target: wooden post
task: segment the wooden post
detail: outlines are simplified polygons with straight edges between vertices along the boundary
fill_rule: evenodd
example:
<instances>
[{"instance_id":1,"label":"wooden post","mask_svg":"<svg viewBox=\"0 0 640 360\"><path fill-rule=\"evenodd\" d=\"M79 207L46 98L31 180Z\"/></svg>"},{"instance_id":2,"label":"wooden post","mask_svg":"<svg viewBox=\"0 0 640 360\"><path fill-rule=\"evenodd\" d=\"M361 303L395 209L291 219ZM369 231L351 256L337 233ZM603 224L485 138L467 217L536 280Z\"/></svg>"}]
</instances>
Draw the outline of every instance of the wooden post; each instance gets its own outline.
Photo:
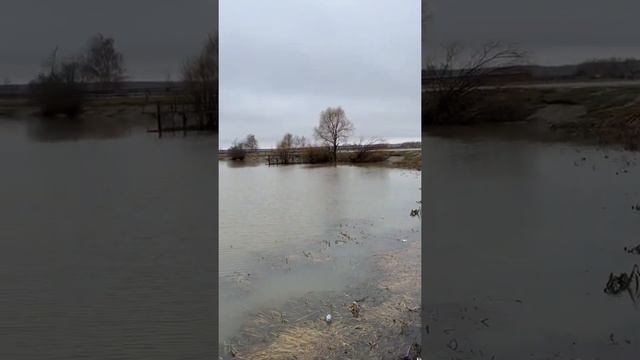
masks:
<instances>
[{"instance_id":1,"label":"wooden post","mask_svg":"<svg viewBox=\"0 0 640 360\"><path fill-rule=\"evenodd\" d=\"M183 112L182 114L182 118L183 134L185 137L187 134L187 120L186 113Z\"/></svg>"},{"instance_id":2,"label":"wooden post","mask_svg":"<svg viewBox=\"0 0 640 360\"><path fill-rule=\"evenodd\" d=\"M160 137L162 137L162 126L160 109L160 105L161 104L157 103L157 112L156 117L157 117L158 135Z\"/></svg>"}]
</instances>

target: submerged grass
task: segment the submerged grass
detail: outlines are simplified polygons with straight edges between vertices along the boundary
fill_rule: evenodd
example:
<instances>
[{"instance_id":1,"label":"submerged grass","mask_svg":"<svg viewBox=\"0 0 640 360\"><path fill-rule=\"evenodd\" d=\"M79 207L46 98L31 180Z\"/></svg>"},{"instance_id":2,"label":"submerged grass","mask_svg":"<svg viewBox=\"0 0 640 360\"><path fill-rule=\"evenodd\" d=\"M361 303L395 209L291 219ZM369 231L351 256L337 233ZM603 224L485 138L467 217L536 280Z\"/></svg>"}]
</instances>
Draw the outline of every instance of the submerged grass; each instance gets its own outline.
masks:
<instances>
[{"instance_id":1,"label":"submerged grass","mask_svg":"<svg viewBox=\"0 0 640 360\"><path fill-rule=\"evenodd\" d=\"M244 324L241 332L232 344L227 344L225 356L240 359L306 359L415 358L420 355L420 246L418 241L402 249L386 253L375 257L376 266L381 274L380 278L349 288L344 294L326 293L312 293L305 297L293 299L279 309L265 309L256 313ZM329 324L323 320L327 313L332 313L333 321ZM354 301L359 309L356 317L353 312Z\"/></svg>"}]
</instances>

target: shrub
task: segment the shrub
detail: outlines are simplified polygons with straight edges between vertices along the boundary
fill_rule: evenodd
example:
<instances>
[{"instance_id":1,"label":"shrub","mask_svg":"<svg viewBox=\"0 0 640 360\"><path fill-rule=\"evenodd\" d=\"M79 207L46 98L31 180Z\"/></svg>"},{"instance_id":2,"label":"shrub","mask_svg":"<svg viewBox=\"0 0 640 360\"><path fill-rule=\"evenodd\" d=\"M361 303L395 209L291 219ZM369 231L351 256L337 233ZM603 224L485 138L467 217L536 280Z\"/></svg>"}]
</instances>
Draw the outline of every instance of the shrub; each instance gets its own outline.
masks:
<instances>
[{"instance_id":1,"label":"shrub","mask_svg":"<svg viewBox=\"0 0 640 360\"><path fill-rule=\"evenodd\" d=\"M239 160L237 161L242 161L245 159L246 155L246 150L239 144L234 144L233 146L229 148L228 153L230 158L234 161Z\"/></svg>"},{"instance_id":2,"label":"shrub","mask_svg":"<svg viewBox=\"0 0 640 360\"><path fill-rule=\"evenodd\" d=\"M47 116L55 116L59 114L63 114L72 117L79 115L83 110L85 102L85 96L79 84L72 82L67 82L53 75L46 76L41 74L38 79L34 81L30 84L30 94L32 102L38 107L42 115Z\"/></svg>"},{"instance_id":3,"label":"shrub","mask_svg":"<svg viewBox=\"0 0 640 360\"><path fill-rule=\"evenodd\" d=\"M311 147L306 147L303 151L303 157L305 162L312 164L327 163L332 161L332 155L331 150L327 147L313 147L309 146Z\"/></svg>"}]
</instances>

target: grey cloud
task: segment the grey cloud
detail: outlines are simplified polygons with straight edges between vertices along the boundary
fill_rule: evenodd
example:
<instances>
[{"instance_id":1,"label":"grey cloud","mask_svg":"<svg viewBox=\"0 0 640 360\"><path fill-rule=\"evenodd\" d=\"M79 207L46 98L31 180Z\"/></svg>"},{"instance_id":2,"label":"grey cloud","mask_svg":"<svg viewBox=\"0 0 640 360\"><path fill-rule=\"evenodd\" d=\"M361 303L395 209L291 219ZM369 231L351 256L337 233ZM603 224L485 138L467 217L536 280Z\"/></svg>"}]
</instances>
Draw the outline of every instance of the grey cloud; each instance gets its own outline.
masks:
<instances>
[{"instance_id":1,"label":"grey cloud","mask_svg":"<svg viewBox=\"0 0 640 360\"><path fill-rule=\"evenodd\" d=\"M356 125L357 135L386 137L391 139L420 138L420 4L418 0L400 2L388 0L357 1L353 0L305 1L283 0L268 2L253 0L227 0L220 3L220 146L227 146L235 138L239 138L250 132L255 133L262 145L271 146L287 131L310 137L318 119L319 112L328 106L341 105Z\"/></svg>"},{"instance_id":2,"label":"grey cloud","mask_svg":"<svg viewBox=\"0 0 640 360\"><path fill-rule=\"evenodd\" d=\"M209 33L214 32L217 27L217 0L188 0L184 1L160 0L4 0L0 13L0 76L9 76L16 82L28 81L39 71L42 58L59 44L61 54L73 54L83 47L90 36L100 32L115 38L117 47L124 53L127 67L132 78L138 80L163 80L167 71L178 72L186 57L198 52Z\"/></svg>"},{"instance_id":3,"label":"grey cloud","mask_svg":"<svg viewBox=\"0 0 640 360\"><path fill-rule=\"evenodd\" d=\"M549 0L527 1L495 0L426 0L432 14L432 21L426 28L427 47L425 55L444 42L458 41L472 46L491 39L520 43L523 47L532 51L540 63L557 64L578 61L593 57L628 56L640 56L640 39L637 35L637 15L640 10L640 3L626 0L597 1L593 0Z\"/></svg>"}]
</instances>

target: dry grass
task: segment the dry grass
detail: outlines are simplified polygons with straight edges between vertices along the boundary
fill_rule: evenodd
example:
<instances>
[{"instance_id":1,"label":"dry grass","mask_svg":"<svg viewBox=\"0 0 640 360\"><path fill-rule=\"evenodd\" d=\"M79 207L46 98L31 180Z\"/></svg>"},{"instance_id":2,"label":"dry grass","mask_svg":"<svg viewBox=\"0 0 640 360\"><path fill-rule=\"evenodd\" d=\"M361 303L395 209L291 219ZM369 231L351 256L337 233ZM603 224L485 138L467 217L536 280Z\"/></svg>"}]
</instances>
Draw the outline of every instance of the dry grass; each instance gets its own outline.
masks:
<instances>
[{"instance_id":1,"label":"dry grass","mask_svg":"<svg viewBox=\"0 0 640 360\"><path fill-rule=\"evenodd\" d=\"M621 144L630 149L637 150L640 146L640 101L636 101L631 104L624 106L601 112L598 117L603 120L594 123L592 127L592 132L595 132L603 142L609 142Z\"/></svg>"},{"instance_id":2,"label":"dry grass","mask_svg":"<svg viewBox=\"0 0 640 360\"><path fill-rule=\"evenodd\" d=\"M582 121L575 122L557 126L557 129L582 138L593 138L598 140L603 144L621 145L632 150L637 150L640 146L640 101L635 99L629 102L629 98L625 97L625 101L618 99L609 99L609 104L617 104L610 107L601 106L599 107L591 106L591 110L587 114Z\"/></svg>"},{"instance_id":3,"label":"dry grass","mask_svg":"<svg viewBox=\"0 0 640 360\"><path fill-rule=\"evenodd\" d=\"M269 309L256 314L244 325L240 341L227 349L238 359L268 360L287 359L350 359L373 358L398 358L406 355L415 341L419 343L420 333L420 243L412 243L402 250L386 253L378 257L376 263L383 275L364 290L369 296L365 299L359 299L360 314L355 318L348 308L355 294L361 295L363 290L353 291L347 300L341 296L319 296L295 299L279 310ZM335 320L329 325L324 322L323 318L330 304L336 304L332 311ZM286 309L286 313L280 311Z\"/></svg>"}]
</instances>

